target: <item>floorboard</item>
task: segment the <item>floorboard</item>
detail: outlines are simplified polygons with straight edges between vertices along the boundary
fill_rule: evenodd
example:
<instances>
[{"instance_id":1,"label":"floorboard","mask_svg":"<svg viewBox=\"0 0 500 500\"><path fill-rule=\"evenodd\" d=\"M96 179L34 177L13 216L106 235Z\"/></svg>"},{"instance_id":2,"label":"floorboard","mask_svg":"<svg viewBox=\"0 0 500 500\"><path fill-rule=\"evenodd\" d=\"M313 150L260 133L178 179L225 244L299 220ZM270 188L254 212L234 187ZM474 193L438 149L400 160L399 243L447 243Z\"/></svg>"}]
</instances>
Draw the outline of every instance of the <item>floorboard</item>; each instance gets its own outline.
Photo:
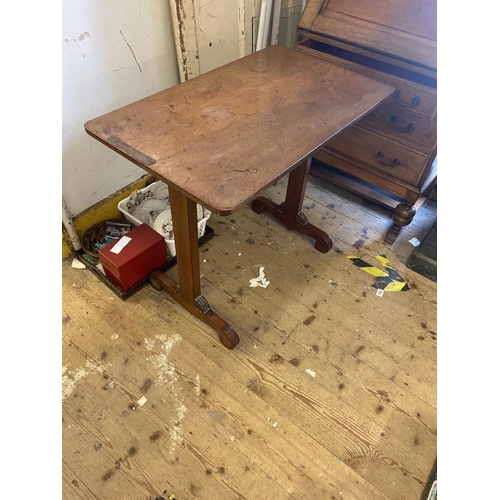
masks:
<instances>
[{"instance_id":1,"label":"floorboard","mask_svg":"<svg viewBox=\"0 0 500 500\"><path fill-rule=\"evenodd\" d=\"M90 271L73 268L70 259L63 261L62 374L62 491L64 499L167 499L172 494L177 499L284 499L421 500L437 451L436 404L437 284L404 266L413 249L410 238L423 238L436 219L436 203L428 200L391 247L382 241L391 224L390 213L320 179L311 176L303 206L309 220L331 234L335 247L325 255L316 251L308 238L294 233L264 213L258 216L247 206L228 218L212 215L208 222L216 234L200 251L203 293L214 310L233 325L242 342L232 352L221 345L213 331L174 303L165 292L146 286L123 302ZM382 270L381 254L408 285L407 291L377 293L374 277L353 264L348 257L355 256ZM287 178L263 193L275 201L283 201ZM252 278L257 277L261 266L271 284L266 288L249 286ZM168 272L176 278L176 267Z\"/></svg>"}]
</instances>

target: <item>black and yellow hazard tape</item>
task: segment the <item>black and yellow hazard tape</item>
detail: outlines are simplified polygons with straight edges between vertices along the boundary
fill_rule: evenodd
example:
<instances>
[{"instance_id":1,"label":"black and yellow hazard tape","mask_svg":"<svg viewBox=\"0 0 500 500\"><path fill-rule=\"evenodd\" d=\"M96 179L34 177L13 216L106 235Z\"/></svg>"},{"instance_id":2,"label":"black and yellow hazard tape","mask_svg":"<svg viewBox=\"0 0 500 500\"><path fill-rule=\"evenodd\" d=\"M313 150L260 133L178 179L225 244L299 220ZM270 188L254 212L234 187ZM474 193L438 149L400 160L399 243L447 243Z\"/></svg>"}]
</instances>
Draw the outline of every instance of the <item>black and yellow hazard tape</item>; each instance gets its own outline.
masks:
<instances>
[{"instance_id":1,"label":"black and yellow hazard tape","mask_svg":"<svg viewBox=\"0 0 500 500\"><path fill-rule=\"evenodd\" d=\"M371 285L375 288L382 290L385 292L400 291L406 291L410 290L408 285L399 274L397 270L390 266L387 257L383 255L380 255L375 258L384 266L385 270L382 270L362 260L355 256L348 256L352 263L362 270L370 274L376 278L375 284Z\"/></svg>"},{"instance_id":2,"label":"black and yellow hazard tape","mask_svg":"<svg viewBox=\"0 0 500 500\"><path fill-rule=\"evenodd\" d=\"M156 497L153 499L153 497L150 497L150 500L174 500L178 500L175 494L171 494L167 497L164 497L160 495ZM168 494L165 490L164 494Z\"/></svg>"}]
</instances>

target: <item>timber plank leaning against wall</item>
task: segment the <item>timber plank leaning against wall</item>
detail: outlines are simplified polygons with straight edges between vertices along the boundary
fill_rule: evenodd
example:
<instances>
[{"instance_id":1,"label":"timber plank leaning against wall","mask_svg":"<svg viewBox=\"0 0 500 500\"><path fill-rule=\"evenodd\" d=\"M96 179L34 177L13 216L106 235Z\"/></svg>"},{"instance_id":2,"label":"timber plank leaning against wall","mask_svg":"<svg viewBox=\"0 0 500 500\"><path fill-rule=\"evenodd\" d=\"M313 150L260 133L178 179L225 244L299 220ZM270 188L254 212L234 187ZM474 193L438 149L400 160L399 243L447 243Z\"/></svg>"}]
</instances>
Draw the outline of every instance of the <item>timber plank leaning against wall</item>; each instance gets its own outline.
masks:
<instances>
[{"instance_id":1,"label":"timber plank leaning against wall","mask_svg":"<svg viewBox=\"0 0 500 500\"><path fill-rule=\"evenodd\" d=\"M170 7L176 46L179 71L181 82L231 62L252 52L252 19L259 13L260 0L170 0Z\"/></svg>"},{"instance_id":2,"label":"timber plank leaning against wall","mask_svg":"<svg viewBox=\"0 0 500 500\"><path fill-rule=\"evenodd\" d=\"M181 82L204 73L252 53L256 42L261 4L261 0L169 0L175 41L180 78ZM293 17L301 13L308 0L281 0L279 4L280 10L280 43L292 47L294 43L297 18L294 24Z\"/></svg>"}]
</instances>

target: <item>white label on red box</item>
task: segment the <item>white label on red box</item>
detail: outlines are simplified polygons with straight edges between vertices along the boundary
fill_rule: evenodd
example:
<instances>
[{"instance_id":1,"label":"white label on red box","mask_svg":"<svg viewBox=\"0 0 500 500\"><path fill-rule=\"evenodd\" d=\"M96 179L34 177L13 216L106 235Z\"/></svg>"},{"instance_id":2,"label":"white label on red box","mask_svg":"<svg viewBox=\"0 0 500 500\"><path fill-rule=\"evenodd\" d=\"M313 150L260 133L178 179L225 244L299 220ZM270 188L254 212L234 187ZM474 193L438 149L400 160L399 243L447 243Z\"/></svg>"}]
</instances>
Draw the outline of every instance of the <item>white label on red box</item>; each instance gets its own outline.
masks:
<instances>
[{"instance_id":1,"label":"white label on red box","mask_svg":"<svg viewBox=\"0 0 500 500\"><path fill-rule=\"evenodd\" d=\"M110 252L115 254L119 254L123 249L132 239L132 238L126 236L122 236L122 238L111 248Z\"/></svg>"}]
</instances>

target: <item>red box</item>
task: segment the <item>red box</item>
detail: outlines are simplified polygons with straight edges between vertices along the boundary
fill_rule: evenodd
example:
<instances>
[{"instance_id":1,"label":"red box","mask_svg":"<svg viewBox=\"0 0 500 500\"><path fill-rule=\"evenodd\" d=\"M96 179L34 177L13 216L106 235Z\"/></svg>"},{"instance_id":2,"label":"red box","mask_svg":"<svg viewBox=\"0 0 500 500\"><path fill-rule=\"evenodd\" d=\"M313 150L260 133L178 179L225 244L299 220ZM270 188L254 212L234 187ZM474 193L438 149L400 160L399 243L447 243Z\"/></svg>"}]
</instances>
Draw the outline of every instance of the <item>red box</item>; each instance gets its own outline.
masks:
<instances>
[{"instance_id":1,"label":"red box","mask_svg":"<svg viewBox=\"0 0 500 500\"><path fill-rule=\"evenodd\" d=\"M147 224L142 224L131 230L115 242L109 244L99 250L99 261L103 266L106 276L115 284L126 291L145 278L153 271L167 263L167 246L164 238ZM118 254L111 252L114 247L119 244L124 237L132 238L121 250Z\"/></svg>"}]
</instances>

